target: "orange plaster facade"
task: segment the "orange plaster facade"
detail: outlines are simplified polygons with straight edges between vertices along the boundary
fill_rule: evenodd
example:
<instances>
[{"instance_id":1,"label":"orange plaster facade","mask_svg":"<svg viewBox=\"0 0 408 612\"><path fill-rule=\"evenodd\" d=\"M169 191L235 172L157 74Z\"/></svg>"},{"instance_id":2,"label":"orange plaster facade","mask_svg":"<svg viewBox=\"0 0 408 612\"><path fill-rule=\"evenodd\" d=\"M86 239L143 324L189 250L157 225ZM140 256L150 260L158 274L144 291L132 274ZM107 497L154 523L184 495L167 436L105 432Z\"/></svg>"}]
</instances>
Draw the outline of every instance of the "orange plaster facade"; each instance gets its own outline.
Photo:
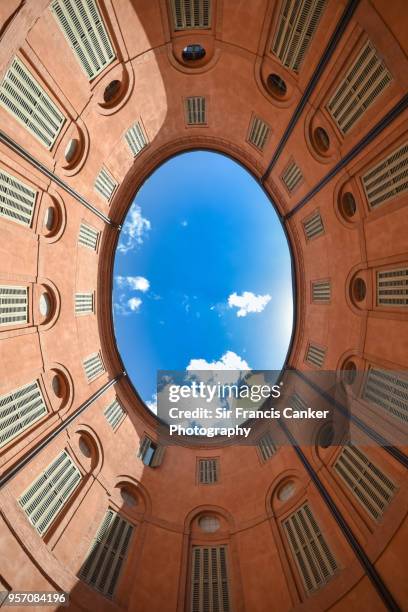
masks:
<instances>
[{"instance_id":1,"label":"orange plaster facade","mask_svg":"<svg viewBox=\"0 0 408 612\"><path fill-rule=\"evenodd\" d=\"M4 75L13 56L20 57L67 119L49 151L4 109L0 107L1 130L40 163L114 223L109 225L64 188L3 141L0 145L0 167L37 191L34 215L29 228L0 217L0 285L28 286L29 315L27 324L0 326L0 396L37 379L44 397L48 414L0 449L1 472L7 474L108 382L121 375L123 368L114 340L111 307L113 259L120 225L140 184L164 161L178 152L201 148L225 153L245 166L263 185L283 219L293 253L296 282L296 325L287 365L307 373L314 369L304 358L310 343L325 349L324 369L341 372L351 361L361 372L373 365L400 371L408 370L408 308L377 306L376 271L408 266L408 215L406 190L373 210L368 203L360 177L408 139L408 112L405 108L299 209L295 207L406 94L408 78L408 14L404 0L361 0L269 175L264 173L347 4L345 0L329 0L299 73L288 70L269 49L279 16L281 0L213 0L209 29L173 30L170 4L163 0L97 0L117 58L89 83L49 9L49 0L2 1L0 9L3 36L0 49L0 76ZM254 446L168 446L160 467L149 468L136 456L143 435L156 439L157 420L139 400L127 378L122 376L58 434L1 488L1 589L70 592L72 610L137 610L141 612L182 612L190 609L191 546L227 545L230 607L234 612L383 610L387 608L295 450L284 445L265 463ZM303 452L397 604L405 610L408 600L405 559L407 491L404 466L383 449L369 445L366 453L396 485L396 494L378 522L367 514L332 467L341 448L304 447ZM346 136L341 133L325 107L345 70L366 40L371 40L392 75L392 81ZM112 599L106 598L77 577L91 541L109 506L135 526L130 548ZM38 535L16 500L63 448L69 452L83 476L80 484L46 534ZM307 594L284 532L283 521L307 500L339 567L322 588ZM373 427L379 418L384 432L393 420L365 401L357 388L347 388L357 415ZM219 458L220 480L213 486L197 484L197 458ZM206 125L187 126L184 101L189 96L206 97ZM108 204L94 189L95 178L104 164L119 186ZM133 158L123 133L139 120L149 144ZM271 126L262 152L249 142L250 122L255 115ZM290 194L280 178L292 158L302 170L303 180ZM100 350L105 371L89 383L85 377L83 359ZM77 292L94 292L94 313L75 317L74 297ZM104 417L105 407L117 397L127 414L115 431ZM101 233L96 252L77 243L82 221ZM323 278L331 281L331 299L326 305L312 301L312 282ZM191 65L181 59L182 48L193 42L204 45L207 57ZM303 222L318 209L325 232L308 241ZM278 100L265 84L270 73L277 73L287 84L287 93ZM208 514L218 517L220 528L214 533L202 533L197 519ZM327 131L331 145L324 153L315 145L314 131L319 125ZM120 92L112 103L104 103L104 91L112 80L120 80ZM311 406L323 400L299 379L299 391ZM356 214L345 216L342 204L344 192L354 194ZM73 162L65 161L64 152L72 137L80 143ZM357 277L365 281L365 298L354 300L353 283ZM46 292L52 305L46 317L39 314L39 297ZM286 482L293 482L294 492L285 502L278 495ZM49 231L44 225L44 214L53 207L55 226ZM130 491L137 502L133 507L123 502L122 490ZM81 449L81 438L92 450L88 458ZM401 450L407 444L401 428Z\"/></svg>"}]
</instances>

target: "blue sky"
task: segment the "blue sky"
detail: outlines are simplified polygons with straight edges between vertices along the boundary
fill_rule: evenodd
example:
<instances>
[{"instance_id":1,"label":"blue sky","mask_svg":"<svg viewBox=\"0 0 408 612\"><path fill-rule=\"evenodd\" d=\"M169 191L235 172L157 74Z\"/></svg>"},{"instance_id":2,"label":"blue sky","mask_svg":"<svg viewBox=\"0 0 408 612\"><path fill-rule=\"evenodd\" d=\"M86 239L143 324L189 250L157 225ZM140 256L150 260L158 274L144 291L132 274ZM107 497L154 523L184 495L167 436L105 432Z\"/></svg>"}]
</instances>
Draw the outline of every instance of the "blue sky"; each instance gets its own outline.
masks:
<instances>
[{"instance_id":1,"label":"blue sky","mask_svg":"<svg viewBox=\"0 0 408 612\"><path fill-rule=\"evenodd\" d=\"M287 242L275 211L266 195L247 171L227 157L212 152L196 151L174 157L157 169L136 194L123 226L115 258L113 299L115 332L118 346L128 374L137 390L147 404L153 406L156 389L156 370L161 369L183 370L189 367L203 370L215 363L221 368L281 369L287 350L292 327L292 292L290 258Z\"/></svg>"}]
</instances>

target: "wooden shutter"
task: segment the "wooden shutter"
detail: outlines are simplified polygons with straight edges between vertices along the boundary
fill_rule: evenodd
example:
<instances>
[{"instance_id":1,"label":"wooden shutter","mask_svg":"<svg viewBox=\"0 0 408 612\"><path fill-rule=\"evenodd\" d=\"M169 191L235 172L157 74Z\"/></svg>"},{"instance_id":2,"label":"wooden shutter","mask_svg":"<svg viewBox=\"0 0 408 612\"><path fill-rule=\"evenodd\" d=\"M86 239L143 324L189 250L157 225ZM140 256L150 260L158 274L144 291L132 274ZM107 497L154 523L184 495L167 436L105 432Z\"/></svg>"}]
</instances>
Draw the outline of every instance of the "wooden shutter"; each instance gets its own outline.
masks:
<instances>
[{"instance_id":1,"label":"wooden shutter","mask_svg":"<svg viewBox=\"0 0 408 612\"><path fill-rule=\"evenodd\" d=\"M375 208L408 190L408 143L405 143L365 173L362 177L362 182L370 208Z\"/></svg>"},{"instance_id":2,"label":"wooden shutter","mask_svg":"<svg viewBox=\"0 0 408 612\"><path fill-rule=\"evenodd\" d=\"M363 391L363 399L380 407L387 413L406 423L408 422L408 378L396 372L387 371L371 366L368 372Z\"/></svg>"},{"instance_id":3,"label":"wooden shutter","mask_svg":"<svg viewBox=\"0 0 408 612\"><path fill-rule=\"evenodd\" d=\"M404 307L408 306L408 267L400 268L381 271L377 271L377 306L396 307Z\"/></svg>"},{"instance_id":4,"label":"wooden shutter","mask_svg":"<svg viewBox=\"0 0 408 612\"><path fill-rule=\"evenodd\" d=\"M149 437L145 436L140 440L140 444L138 453L138 457L142 459L145 455L151 444L151 441Z\"/></svg>"},{"instance_id":5,"label":"wooden shutter","mask_svg":"<svg viewBox=\"0 0 408 612\"><path fill-rule=\"evenodd\" d=\"M188 125L201 125L206 124L206 101L204 97L199 97L190 97L185 100L186 110L186 121Z\"/></svg>"},{"instance_id":6,"label":"wooden shutter","mask_svg":"<svg viewBox=\"0 0 408 612\"><path fill-rule=\"evenodd\" d=\"M99 232L95 229L85 223L81 223L80 228L78 239L79 244L88 248L92 250L96 251L98 245L99 237Z\"/></svg>"},{"instance_id":7,"label":"wooden shutter","mask_svg":"<svg viewBox=\"0 0 408 612\"><path fill-rule=\"evenodd\" d=\"M383 62L378 56L374 47L369 40L364 46L340 83L327 105L328 111L343 134L347 133L356 123L390 83L392 78Z\"/></svg>"},{"instance_id":8,"label":"wooden shutter","mask_svg":"<svg viewBox=\"0 0 408 612\"><path fill-rule=\"evenodd\" d=\"M324 227L322 219L320 214L317 209L311 216L302 221L306 239L310 240L324 234Z\"/></svg>"},{"instance_id":9,"label":"wooden shutter","mask_svg":"<svg viewBox=\"0 0 408 612\"><path fill-rule=\"evenodd\" d=\"M331 285L330 281L314 281L312 284L312 301L316 303L326 303L330 302L331 296Z\"/></svg>"},{"instance_id":10,"label":"wooden shutter","mask_svg":"<svg viewBox=\"0 0 408 612\"><path fill-rule=\"evenodd\" d=\"M96 191L99 193L106 202L110 201L118 185L105 167L102 167L96 178L94 186Z\"/></svg>"},{"instance_id":11,"label":"wooden shutter","mask_svg":"<svg viewBox=\"0 0 408 612\"><path fill-rule=\"evenodd\" d=\"M280 12L272 44L271 50L280 60L284 66L298 73L324 10L327 4L327 0L282 0Z\"/></svg>"},{"instance_id":12,"label":"wooden shutter","mask_svg":"<svg viewBox=\"0 0 408 612\"><path fill-rule=\"evenodd\" d=\"M28 323L28 288L8 285L6 286L0 286L0 326L8 326L19 325Z\"/></svg>"},{"instance_id":13,"label":"wooden shutter","mask_svg":"<svg viewBox=\"0 0 408 612\"><path fill-rule=\"evenodd\" d=\"M136 157L147 145L147 140L145 136L144 132L141 126L140 122L136 122L126 131L125 135L125 139L134 157Z\"/></svg>"},{"instance_id":14,"label":"wooden shutter","mask_svg":"<svg viewBox=\"0 0 408 612\"><path fill-rule=\"evenodd\" d=\"M18 57L14 58L0 86L0 104L10 113L48 149L51 149L58 136L65 121L64 116L28 69Z\"/></svg>"},{"instance_id":15,"label":"wooden shutter","mask_svg":"<svg viewBox=\"0 0 408 612\"><path fill-rule=\"evenodd\" d=\"M64 450L54 460L37 478L21 496L18 501L32 524L42 536L66 504L69 498L80 483L82 477L80 472L76 465L68 453Z\"/></svg>"},{"instance_id":16,"label":"wooden shutter","mask_svg":"<svg viewBox=\"0 0 408 612\"><path fill-rule=\"evenodd\" d=\"M262 151L264 148L269 137L270 132L270 128L263 120L258 117L253 117L251 121L249 132L248 141L252 144L258 149Z\"/></svg>"},{"instance_id":17,"label":"wooden shutter","mask_svg":"<svg viewBox=\"0 0 408 612\"><path fill-rule=\"evenodd\" d=\"M269 432L267 432L259 439L257 444L261 457L264 462L271 458L274 453L275 453L276 449L271 436Z\"/></svg>"},{"instance_id":18,"label":"wooden shutter","mask_svg":"<svg viewBox=\"0 0 408 612\"><path fill-rule=\"evenodd\" d=\"M199 459L198 464L198 479L200 484L215 484L218 480L218 459Z\"/></svg>"},{"instance_id":19,"label":"wooden shutter","mask_svg":"<svg viewBox=\"0 0 408 612\"><path fill-rule=\"evenodd\" d=\"M325 359L326 349L312 344L309 344L306 355L306 361L311 364L318 368L322 367Z\"/></svg>"},{"instance_id":20,"label":"wooden shutter","mask_svg":"<svg viewBox=\"0 0 408 612\"><path fill-rule=\"evenodd\" d=\"M109 598L113 597L121 571L127 557L134 527L119 514L110 509L106 513L104 518L89 549L88 553L79 573L79 577L85 582Z\"/></svg>"},{"instance_id":21,"label":"wooden shutter","mask_svg":"<svg viewBox=\"0 0 408 612\"><path fill-rule=\"evenodd\" d=\"M307 503L291 514L283 523L284 530L306 591L311 592L323 586L332 576L337 568L337 563L325 540L318 524Z\"/></svg>"},{"instance_id":22,"label":"wooden shutter","mask_svg":"<svg viewBox=\"0 0 408 612\"><path fill-rule=\"evenodd\" d=\"M211 0L171 0L173 19L173 25L175 30L180 30L194 28L200 28L205 29L210 27L211 15Z\"/></svg>"},{"instance_id":23,"label":"wooden shutter","mask_svg":"<svg viewBox=\"0 0 408 612\"><path fill-rule=\"evenodd\" d=\"M94 297L93 293L75 293L75 314L78 315L91 314L94 310Z\"/></svg>"},{"instance_id":24,"label":"wooden shutter","mask_svg":"<svg viewBox=\"0 0 408 612\"><path fill-rule=\"evenodd\" d=\"M295 410L301 411L302 410L307 410L308 406L306 402L299 394L295 392L290 397L288 402L289 406Z\"/></svg>"},{"instance_id":25,"label":"wooden shutter","mask_svg":"<svg viewBox=\"0 0 408 612\"><path fill-rule=\"evenodd\" d=\"M12 391L0 397L0 448L19 435L44 416L48 411L38 382L34 381L22 387Z\"/></svg>"},{"instance_id":26,"label":"wooden shutter","mask_svg":"<svg viewBox=\"0 0 408 612\"><path fill-rule=\"evenodd\" d=\"M287 189L289 193L292 193L296 188L303 180L303 176L301 171L297 164L292 160L290 162L281 175L281 179Z\"/></svg>"},{"instance_id":27,"label":"wooden shutter","mask_svg":"<svg viewBox=\"0 0 408 612\"><path fill-rule=\"evenodd\" d=\"M229 584L227 558L227 546L193 546L192 550L191 589L191 612L230 612L230 607Z\"/></svg>"},{"instance_id":28,"label":"wooden shutter","mask_svg":"<svg viewBox=\"0 0 408 612\"><path fill-rule=\"evenodd\" d=\"M380 518L393 497L396 487L389 477L384 474L360 449L349 443L341 452L334 465L334 468L359 502L368 513L375 519Z\"/></svg>"},{"instance_id":29,"label":"wooden shutter","mask_svg":"<svg viewBox=\"0 0 408 612\"><path fill-rule=\"evenodd\" d=\"M83 362L84 371L88 381L89 382L93 380L105 371L105 369L101 357L99 353L94 353L86 358Z\"/></svg>"},{"instance_id":30,"label":"wooden shutter","mask_svg":"<svg viewBox=\"0 0 408 612\"><path fill-rule=\"evenodd\" d=\"M150 464L151 467L159 467L162 463L164 456L165 451L165 447L161 445L158 445L154 453L151 461Z\"/></svg>"},{"instance_id":31,"label":"wooden shutter","mask_svg":"<svg viewBox=\"0 0 408 612\"><path fill-rule=\"evenodd\" d=\"M0 169L0 216L25 226L30 227L32 222L37 193L38 192L28 186L17 178Z\"/></svg>"},{"instance_id":32,"label":"wooden shutter","mask_svg":"<svg viewBox=\"0 0 408 612\"><path fill-rule=\"evenodd\" d=\"M126 413L125 411L117 399L116 398L105 408L104 413L105 417L113 429L116 429L125 417Z\"/></svg>"},{"instance_id":33,"label":"wooden shutter","mask_svg":"<svg viewBox=\"0 0 408 612\"><path fill-rule=\"evenodd\" d=\"M76 57L87 77L91 80L105 69L115 58L115 54L106 28L95 0L54 0L51 5L51 9L56 20L66 39L73 50Z\"/></svg>"}]
</instances>

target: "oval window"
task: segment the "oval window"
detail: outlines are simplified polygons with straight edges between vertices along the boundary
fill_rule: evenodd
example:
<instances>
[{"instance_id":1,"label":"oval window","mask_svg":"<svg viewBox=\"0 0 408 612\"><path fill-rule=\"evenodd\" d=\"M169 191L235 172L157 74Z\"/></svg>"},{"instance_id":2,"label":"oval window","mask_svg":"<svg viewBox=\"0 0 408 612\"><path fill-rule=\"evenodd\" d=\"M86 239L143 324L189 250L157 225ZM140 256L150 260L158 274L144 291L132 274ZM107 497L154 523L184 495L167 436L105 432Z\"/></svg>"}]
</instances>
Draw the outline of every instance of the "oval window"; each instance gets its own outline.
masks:
<instances>
[{"instance_id":1,"label":"oval window","mask_svg":"<svg viewBox=\"0 0 408 612\"><path fill-rule=\"evenodd\" d=\"M183 61L192 61L201 59L205 57L206 53L205 49L199 44L194 44L186 46L183 50L182 55Z\"/></svg>"}]
</instances>

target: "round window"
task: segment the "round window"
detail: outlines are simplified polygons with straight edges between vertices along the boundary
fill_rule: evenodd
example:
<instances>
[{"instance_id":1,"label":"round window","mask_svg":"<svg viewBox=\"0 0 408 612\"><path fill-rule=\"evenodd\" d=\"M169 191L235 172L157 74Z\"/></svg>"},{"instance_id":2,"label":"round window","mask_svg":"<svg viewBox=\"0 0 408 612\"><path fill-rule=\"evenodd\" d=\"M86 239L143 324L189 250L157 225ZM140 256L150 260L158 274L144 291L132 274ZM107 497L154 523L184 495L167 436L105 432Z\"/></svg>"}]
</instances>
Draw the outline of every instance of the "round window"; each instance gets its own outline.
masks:
<instances>
[{"instance_id":1,"label":"round window","mask_svg":"<svg viewBox=\"0 0 408 612\"><path fill-rule=\"evenodd\" d=\"M366 295L366 284L364 280L360 278L356 278L353 282L352 287L352 295L356 302L361 302L365 299Z\"/></svg>"},{"instance_id":2,"label":"round window","mask_svg":"<svg viewBox=\"0 0 408 612\"><path fill-rule=\"evenodd\" d=\"M44 216L44 220L43 222L44 226L48 231L52 231L54 227L55 221L55 211L54 207L48 207L45 212Z\"/></svg>"},{"instance_id":3,"label":"round window","mask_svg":"<svg viewBox=\"0 0 408 612\"><path fill-rule=\"evenodd\" d=\"M193 44L185 47L182 53L182 57L184 61L193 61L201 59L205 57L206 53L205 49L199 44Z\"/></svg>"},{"instance_id":4,"label":"round window","mask_svg":"<svg viewBox=\"0 0 408 612\"><path fill-rule=\"evenodd\" d=\"M268 88L273 95L280 98L286 95L287 91L287 87L285 82L279 75L275 74L270 74L267 80L267 84Z\"/></svg>"},{"instance_id":5,"label":"round window","mask_svg":"<svg viewBox=\"0 0 408 612\"><path fill-rule=\"evenodd\" d=\"M125 488L121 488L120 491L121 496L124 503L128 506L133 507L137 505L137 500L135 496Z\"/></svg>"},{"instance_id":6,"label":"round window","mask_svg":"<svg viewBox=\"0 0 408 612\"><path fill-rule=\"evenodd\" d=\"M104 91L103 98L104 98L104 102L107 103L112 102L118 95L120 91L121 87L121 82L118 80L112 80L107 86Z\"/></svg>"},{"instance_id":7,"label":"round window","mask_svg":"<svg viewBox=\"0 0 408 612\"><path fill-rule=\"evenodd\" d=\"M79 447L82 454L87 458L91 458L92 454L92 449L90 444L87 439L83 436L81 436L79 440Z\"/></svg>"},{"instance_id":8,"label":"round window","mask_svg":"<svg viewBox=\"0 0 408 612\"><path fill-rule=\"evenodd\" d=\"M295 489L295 483L292 481L288 481L290 482L285 483L280 489L278 493L278 499L283 502L287 501L288 500L294 495Z\"/></svg>"},{"instance_id":9,"label":"round window","mask_svg":"<svg viewBox=\"0 0 408 612\"><path fill-rule=\"evenodd\" d=\"M355 198L351 192L345 192L340 199L339 205L342 216L348 219L352 218L355 214L357 209Z\"/></svg>"},{"instance_id":10,"label":"round window","mask_svg":"<svg viewBox=\"0 0 408 612\"><path fill-rule=\"evenodd\" d=\"M320 431L318 435L318 444L321 448L325 449L333 444L334 436L334 430L332 425L328 423L328 424L324 425Z\"/></svg>"},{"instance_id":11,"label":"round window","mask_svg":"<svg viewBox=\"0 0 408 612\"><path fill-rule=\"evenodd\" d=\"M330 146L330 140L328 134L325 129L321 127L317 127L314 132L314 137L315 143L320 152L324 152L324 153L328 151Z\"/></svg>"},{"instance_id":12,"label":"round window","mask_svg":"<svg viewBox=\"0 0 408 612\"><path fill-rule=\"evenodd\" d=\"M352 385L355 381L357 373L357 369L355 364L353 361L349 361L345 364L343 372L343 377L344 383L348 385Z\"/></svg>"},{"instance_id":13,"label":"round window","mask_svg":"<svg viewBox=\"0 0 408 612\"><path fill-rule=\"evenodd\" d=\"M206 533L212 533L216 532L219 528L220 524L219 520L215 517L211 516L205 516L200 518L199 523L200 529Z\"/></svg>"},{"instance_id":14,"label":"round window","mask_svg":"<svg viewBox=\"0 0 408 612\"><path fill-rule=\"evenodd\" d=\"M79 144L78 140L73 138L68 143L65 150L64 155L65 159L67 163L71 163L74 159L76 155L78 150Z\"/></svg>"},{"instance_id":15,"label":"round window","mask_svg":"<svg viewBox=\"0 0 408 612\"><path fill-rule=\"evenodd\" d=\"M51 311L52 303L50 295L47 293L43 293L40 295L39 302L39 310L42 317L47 317L50 315Z\"/></svg>"}]
</instances>

